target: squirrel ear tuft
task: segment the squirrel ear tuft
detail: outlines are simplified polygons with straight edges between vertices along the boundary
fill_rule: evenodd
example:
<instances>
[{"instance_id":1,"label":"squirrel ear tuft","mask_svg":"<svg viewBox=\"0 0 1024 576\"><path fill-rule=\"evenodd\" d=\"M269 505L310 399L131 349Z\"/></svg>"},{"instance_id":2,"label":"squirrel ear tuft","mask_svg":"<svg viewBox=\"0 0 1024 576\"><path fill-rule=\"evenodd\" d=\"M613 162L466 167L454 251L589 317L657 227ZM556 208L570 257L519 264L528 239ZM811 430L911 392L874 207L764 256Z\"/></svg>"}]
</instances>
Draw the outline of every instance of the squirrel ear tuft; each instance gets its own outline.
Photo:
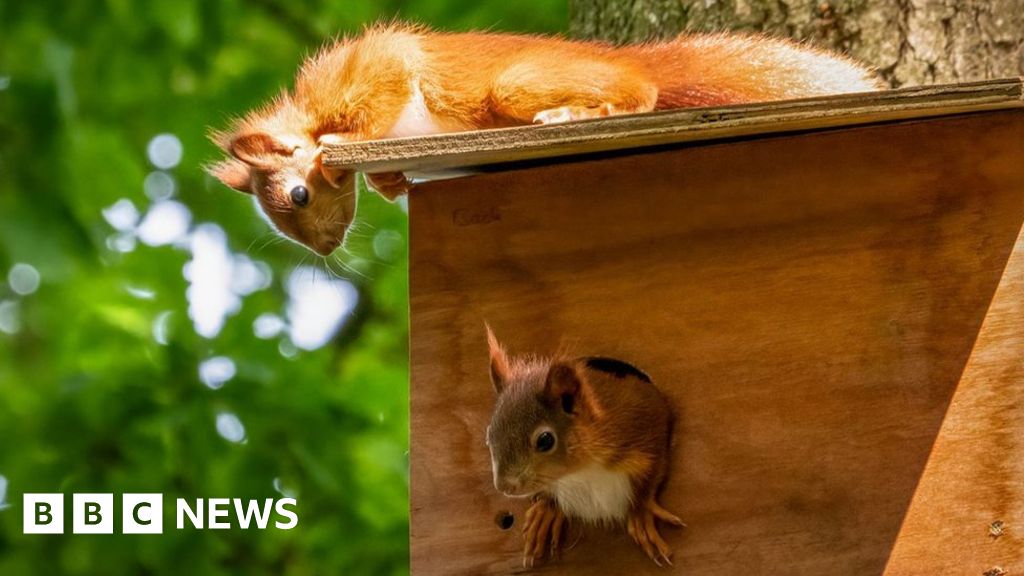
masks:
<instances>
[{"instance_id":1,"label":"squirrel ear tuft","mask_svg":"<svg viewBox=\"0 0 1024 576\"><path fill-rule=\"evenodd\" d=\"M570 414L575 413L576 402L581 386L579 378L574 367L570 364L563 362L554 362L550 368L545 382L544 393L549 400L560 403L563 411Z\"/></svg>"},{"instance_id":2,"label":"squirrel ear tuft","mask_svg":"<svg viewBox=\"0 0 1024 576\"><path fill-rule=\"evenodd\" d=\"M293 148L288 146L268 133L264 132L249 132L240 135L231 140L229 146L229 152L236 158L252 166L264 169L272 168L274 164L274 156L288 156L292 154Z\"/></svg>"},{"instance_id":3,"label":"squirrel ear tuft","mask_svg":"<svg viewBox=\"0 0 1024 576\"><path fill-rule=\"evenodd\" d=\"M486 330L489 349L490 363L490 377L496 393L500 394L506 385L510 375L509 361L506 353L504 349L497 340L489 325L485 323Z\"/></svg>"},{"instance_id":4,"label":"squirrel ear tuft","mask_svg":"<svg viewBox=\"0 0 1024 576\"><path fill-rule=\"evenodd\" d=\"M250 168L243 162L233 159L229 159L210 165L206 168L207 173L221 181L223 184L240 192L248 193L252 193Z\"/></svg>"}]
</instances>

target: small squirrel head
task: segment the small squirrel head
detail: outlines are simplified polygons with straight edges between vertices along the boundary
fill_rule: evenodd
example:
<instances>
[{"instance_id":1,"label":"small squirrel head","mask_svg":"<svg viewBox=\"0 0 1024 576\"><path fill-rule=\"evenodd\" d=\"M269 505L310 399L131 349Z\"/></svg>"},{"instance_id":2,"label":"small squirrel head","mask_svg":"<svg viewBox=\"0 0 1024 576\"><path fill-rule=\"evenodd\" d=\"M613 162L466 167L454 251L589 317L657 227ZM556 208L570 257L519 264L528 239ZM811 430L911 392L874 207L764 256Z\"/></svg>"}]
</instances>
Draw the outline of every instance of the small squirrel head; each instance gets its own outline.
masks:
<instances>
[{"instance_id":1,"label":"small squirrel head","mask_svg":"<svg viewBox=\"0 0 1024 576\"><path fill-rule=\"evenodd\" d=\"M287 95L281 95L270 106L256 111L236 123L230 131L214 132L211 137L231 158L209 166L206 171L229 187L255 196L264 215L281 234L326 257L343 242L347 230L355 215L356 197L355 172L326 169L321 163L321 143L313 139L303 128L308 122Z\"/></svg>"},{"instance_id":2,"label":"small squirrel head","mask_svg":"<svg viewBox=\"0 0 1024 576\"><path fill-rule=\"evenodd\" d=\"M533 358L509 358L488 326L487 331L490 353L490 375L498 398L487 433L487 444L490 450L495 488L509 497L528 496L547 489L553 482L577 469L579 425L588 418L583 386L575 366L571 361Z\"/></svg>"}]
</instances>

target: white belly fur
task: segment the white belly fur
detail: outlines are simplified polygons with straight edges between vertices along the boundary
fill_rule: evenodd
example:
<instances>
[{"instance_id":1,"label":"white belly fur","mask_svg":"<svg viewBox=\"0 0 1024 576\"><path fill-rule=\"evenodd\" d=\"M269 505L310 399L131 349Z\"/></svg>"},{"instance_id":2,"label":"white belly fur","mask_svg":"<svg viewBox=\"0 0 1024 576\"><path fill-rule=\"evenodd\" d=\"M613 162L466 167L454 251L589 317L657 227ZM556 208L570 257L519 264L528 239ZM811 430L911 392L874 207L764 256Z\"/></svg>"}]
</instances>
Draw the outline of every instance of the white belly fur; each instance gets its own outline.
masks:
<instances>
[{"instance_id":1,"label":"white belly fur","mask_svg":"<svg viewBox=\"0 0 1024 576\"><path fill-rule=\"evenodd\" d=\"M404 107L398 119L389 131L386 136L390 138L401 137L429 135L441 133L442 131L427 108L423 94L418 80L413 80L412 85L412 95Z\"/></svg>"},{"instance_id":2,"label":"white belly fur","mask_svg":"<svg viewBox=\"0 0 1024 576\"><path fill-rule=\"evenodd\" d=\"M551 491L565 514L571 517L593 522L618 522L626 519L633 497L633 491L628 475L624 472L611 471L595 465L561 478L552 485Z\"/></svg>"}]
</instances>

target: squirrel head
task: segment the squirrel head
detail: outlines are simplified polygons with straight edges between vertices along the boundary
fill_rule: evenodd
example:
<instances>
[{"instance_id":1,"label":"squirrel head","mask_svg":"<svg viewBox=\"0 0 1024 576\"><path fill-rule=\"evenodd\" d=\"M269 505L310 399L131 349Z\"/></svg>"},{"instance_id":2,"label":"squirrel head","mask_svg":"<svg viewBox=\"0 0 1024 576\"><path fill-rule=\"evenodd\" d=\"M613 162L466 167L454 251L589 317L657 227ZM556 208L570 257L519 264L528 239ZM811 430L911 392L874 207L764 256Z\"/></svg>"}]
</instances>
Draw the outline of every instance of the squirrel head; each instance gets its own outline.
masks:
<instances>
[{"instance_id":1,"label":"squirrel head","mask_svg":"<svg viewBox=\"0 0 1024 576\"><path fill-rule=\"evenodd\" d=\"M281 95L269 106L253 113L236 123L230 131L212 133L211 139L232 157L207 167L208 172L229 187L255 196L263 214L280 233L323 256L327 256L343 242L347 230L355 215L356 199L355 172L328 169L322 165L321 144L305 131L306 119L287 95Z\"/></svg>"},{"instance_id":2,"label":"squirrel head","mask_svg":"<svg viewBox=\"0 0 1024 576\"><path fill-rule=\"evenodd\" d=\"M588 418L584 387L573 361L532 358L509 358L488 326L487 331L490 353L490 376L498 398L487 433L487 444L490 450L494 483L497 490L511 497L525 497L547 489L551 484L579 467L579 428Z\"/></svg>"}]
</instances>

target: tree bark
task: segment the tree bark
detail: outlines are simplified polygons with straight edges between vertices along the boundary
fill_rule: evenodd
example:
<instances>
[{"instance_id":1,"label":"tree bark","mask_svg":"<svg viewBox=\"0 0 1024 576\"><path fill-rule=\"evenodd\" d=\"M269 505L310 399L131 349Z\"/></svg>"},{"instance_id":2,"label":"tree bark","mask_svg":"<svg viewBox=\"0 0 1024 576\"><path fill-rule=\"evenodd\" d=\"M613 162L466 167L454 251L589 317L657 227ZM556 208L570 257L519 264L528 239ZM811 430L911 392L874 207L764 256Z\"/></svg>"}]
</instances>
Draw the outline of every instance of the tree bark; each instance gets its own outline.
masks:
<instances>
[{"instance_id":1,"label":"tree bark","mask_svg":"<svg viewBox=\"0 0 1024 576\"><path fill-rule=\"evenodd\" d=\"M586 0L570 0L571 34L621 43L671 37L681 32L734 30L753 31L788 37L845 53L875 68L893 86L957 82L1024 75L1024 0Z\"/></svg>"}]
</instances>

